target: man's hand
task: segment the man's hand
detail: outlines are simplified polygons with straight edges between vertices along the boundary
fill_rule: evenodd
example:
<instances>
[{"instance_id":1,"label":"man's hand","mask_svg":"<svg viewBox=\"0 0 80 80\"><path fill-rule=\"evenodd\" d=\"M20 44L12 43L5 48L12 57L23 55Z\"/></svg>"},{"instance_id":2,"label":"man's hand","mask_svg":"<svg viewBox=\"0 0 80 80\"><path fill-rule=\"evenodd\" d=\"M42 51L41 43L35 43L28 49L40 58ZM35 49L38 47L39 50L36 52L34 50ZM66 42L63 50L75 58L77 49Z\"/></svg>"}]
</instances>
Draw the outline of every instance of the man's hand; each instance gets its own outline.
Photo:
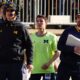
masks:
<instances>
[{"instance_id":1,"label":"man's hand","mask_svg":"<svg viewBox=\"0 0 80 80\"><path fill-rule=\"evenodd\" d=\"M74 53L80 56L80 47L74 47Z\"/></svg>"},{"instance_id":2,"label":"man's hand","mask_svg":"<svg viewBox=\"0 0 80 80\"><path fill-rule=\"evenodd\" d=\"M33 69L33 65L32 64L28 64L30 65L27 65L27 69L29 70L30 73Z\"/></svg>"},{"instance_id":3,"label":"man's hand","mask_svg":"<svg viewBox=\"0 0 80 80\"><path fill-rule=\"evenodd\" d=\"M48 63L47 63L43 65L42 68L43 69L45 70L49 68L50 64Z\"/></svg>"}]
</instances>

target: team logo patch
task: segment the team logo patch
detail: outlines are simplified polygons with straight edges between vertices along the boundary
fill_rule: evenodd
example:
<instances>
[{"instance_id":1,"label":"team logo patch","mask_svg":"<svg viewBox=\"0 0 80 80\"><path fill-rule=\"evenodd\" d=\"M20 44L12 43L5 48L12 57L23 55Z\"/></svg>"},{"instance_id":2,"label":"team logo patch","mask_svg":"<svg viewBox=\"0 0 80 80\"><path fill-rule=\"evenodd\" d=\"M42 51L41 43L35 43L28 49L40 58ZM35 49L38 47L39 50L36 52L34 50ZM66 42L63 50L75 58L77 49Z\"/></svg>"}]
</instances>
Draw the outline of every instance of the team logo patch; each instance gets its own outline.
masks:
<instances>
[{"instance_id":1,"label":"team logo patch","mask_svg":"<svg viewBox=\"0 0 80 80\"><path fill-rule=\"evenodd\" d=\"M14 31L13 33L17 35L18 33L18 31Z\"/></svg>"},{"instance_id":2,"label":"team logo patch","mask_svg":"<svg viewBox=\"0 0 80 80\"><path fill-rule=\"evenodd\" d=\"M48 40L44 40L44 43L48 43Z\"/></svg>"},{"instance_id":3,"label":"team logo patch","mask_svg":"<svg viewBox=\"0 0 80 80\"><path fill-rule=\"evenodd\" d=\"M9 6L13 7L15 5L11 4Z\"/></svg>"}]
</instances>

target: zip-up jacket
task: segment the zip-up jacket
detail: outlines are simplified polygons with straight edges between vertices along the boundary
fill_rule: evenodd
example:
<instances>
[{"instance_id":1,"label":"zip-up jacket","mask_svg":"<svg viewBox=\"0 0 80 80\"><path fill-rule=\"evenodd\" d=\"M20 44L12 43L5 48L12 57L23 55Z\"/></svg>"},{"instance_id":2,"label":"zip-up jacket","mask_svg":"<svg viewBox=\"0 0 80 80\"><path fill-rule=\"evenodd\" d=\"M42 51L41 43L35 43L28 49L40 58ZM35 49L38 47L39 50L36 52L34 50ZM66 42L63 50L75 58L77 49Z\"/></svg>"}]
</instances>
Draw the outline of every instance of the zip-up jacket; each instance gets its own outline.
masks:
<instances>
[{"instance_id":1,"label":"zip-up jacket","mask_svg":"<svg viewBox=\"0 0 80 80\"><path fill-rule=\"evenodd\" d=\"M0 21L0 63L6 63L18 61L23 61L24 57L24 52L26 49L25 55L26 53L27 60L27 64L31 64L32 62L32 54L33 52L32 47L32 43L30 39L29 35L24 25L22 24L20 23L22 22L16 21L11 22L7 21L4 21L3 19L1 20Z\"/></svg>"}]
</instances>

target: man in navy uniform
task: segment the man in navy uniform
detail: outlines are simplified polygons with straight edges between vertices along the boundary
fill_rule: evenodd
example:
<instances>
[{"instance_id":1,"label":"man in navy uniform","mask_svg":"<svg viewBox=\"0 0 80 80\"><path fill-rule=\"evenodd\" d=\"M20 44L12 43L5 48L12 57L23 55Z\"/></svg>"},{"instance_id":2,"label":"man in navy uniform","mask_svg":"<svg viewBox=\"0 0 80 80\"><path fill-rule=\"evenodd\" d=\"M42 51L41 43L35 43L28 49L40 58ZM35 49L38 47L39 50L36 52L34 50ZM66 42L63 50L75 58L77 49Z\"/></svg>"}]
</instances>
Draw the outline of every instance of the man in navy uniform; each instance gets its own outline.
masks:
<instances>
[{"instance_id":1,"label":"man in navy uniform","mask_svg":"<svg viewBox=\"0 0 80 80\"><path fill-rule=\"evenodd\" d=\"M22 22L17 21L17 12L18 14L16 6L14 3L8 3L6 4L5 5L3 11L3 17L4 15L3 19L0 20L0 80L5 80L7 78L9 80L22 80L22 73L21 69L23 64L24 58L24 51L26 51L25 53L27 58L26 62L27 60L27 63L26 68L30 69L28 70L31 71L33 67L32 63L33 49L32 51L33 47L32 49L32 43L28 33L24 25L22 24L20 23Z\"/></svg>"}]
</instances>

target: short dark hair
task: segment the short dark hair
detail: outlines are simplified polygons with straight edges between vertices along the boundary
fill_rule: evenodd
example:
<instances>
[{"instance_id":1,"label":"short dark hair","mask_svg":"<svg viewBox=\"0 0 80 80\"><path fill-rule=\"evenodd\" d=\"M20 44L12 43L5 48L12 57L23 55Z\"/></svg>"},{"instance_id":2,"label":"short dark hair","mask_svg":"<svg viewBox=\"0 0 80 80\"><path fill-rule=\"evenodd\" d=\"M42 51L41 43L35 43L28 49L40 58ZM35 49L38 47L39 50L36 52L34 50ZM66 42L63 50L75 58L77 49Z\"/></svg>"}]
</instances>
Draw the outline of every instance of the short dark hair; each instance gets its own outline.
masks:
<instances>
[{"instance_id":1,"label":"short dark hair","mask_svg":"<svg viewBox=\"0 0 80 80\"><path fill-rule=\"evenodd\" d=\"M42 18L46 21L47 21L47 17L43 15L37 15L36 20L38 18Z\"/></svg>"}]
</instances>

